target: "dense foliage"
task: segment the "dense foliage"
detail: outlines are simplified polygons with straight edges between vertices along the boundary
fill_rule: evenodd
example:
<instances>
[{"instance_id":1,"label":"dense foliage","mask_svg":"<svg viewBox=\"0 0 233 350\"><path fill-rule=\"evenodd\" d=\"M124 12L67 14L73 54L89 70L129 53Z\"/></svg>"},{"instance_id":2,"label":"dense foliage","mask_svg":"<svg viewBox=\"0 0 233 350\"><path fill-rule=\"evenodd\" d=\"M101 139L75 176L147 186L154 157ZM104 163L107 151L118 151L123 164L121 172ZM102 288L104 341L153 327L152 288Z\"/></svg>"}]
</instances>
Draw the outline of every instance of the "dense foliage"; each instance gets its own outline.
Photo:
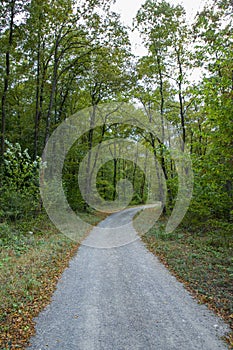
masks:
<instances>
[{"instance_id":1,"label":"dense foliage","mask_svg":"<svg viewBox=\"0 0 233 350\"><path fill-rule=\"evenodd\" d=\"M164 0L147 0L139 10L134 21L134 28L140 32L148 52L146 56L140 58L132 56L127 28L121 23L119 15L111 11L111 1L98 0L81 2L74 1L14 0L1 1L0 44L2 49L0 54L1 128L1 195L0 220L15 220L26 215L35 215L40 207L38 188L38 159L53 130L72 114L86 107L114 101L132 101L141 108L150 120L153 112L157 113L163 121L167 120L179 131L185 146L191 153L195 178L194 197L185 221L198 225L209 220L230 224L232 220L233 176L232 139L233 130L232 39L232 3L222 0L210 2L201 13L197 14L192 25L187 23L184 9L181 5L175 6ZM70 204L74 210L83 211L88 209L80 193L77 180L79 164L89 150L100 142L116 137L142 142L156 157L162 168L168 186L167 210L171 209L176 200L177 182L176 168L166 145L153 138L148 130L147 134L128 125L117 125L98 127L83 135L70 150L65 163L63 176L64 186ZM134 194L131 204L144 203L147 195L145 176L137 165L119 158L106 163L98 173L97 186L100 194L107 200L114 200L116 196L116 185L119 180L127 177L134 185ZM199 82L194 82L190 77L195 70L201 72Z\"/></svg>"},{"instance_id":2,"label":"dense foliage","mask_svg":"<svg viewBox=\"0 0 233 350\"><path fill-rule=\"evenodd\" d=\"M7 149L5 153L1 170L2 180L1 178L0 199L0 218L14 221L21 218L26 218L36 214L39 208L39 181L38 177L39 173L39 167L41 163L39 156L33 162L30 156L27 149L23 150L18 142L14 145L6 140L5 142Z\"/></svg>"}]
</instances>

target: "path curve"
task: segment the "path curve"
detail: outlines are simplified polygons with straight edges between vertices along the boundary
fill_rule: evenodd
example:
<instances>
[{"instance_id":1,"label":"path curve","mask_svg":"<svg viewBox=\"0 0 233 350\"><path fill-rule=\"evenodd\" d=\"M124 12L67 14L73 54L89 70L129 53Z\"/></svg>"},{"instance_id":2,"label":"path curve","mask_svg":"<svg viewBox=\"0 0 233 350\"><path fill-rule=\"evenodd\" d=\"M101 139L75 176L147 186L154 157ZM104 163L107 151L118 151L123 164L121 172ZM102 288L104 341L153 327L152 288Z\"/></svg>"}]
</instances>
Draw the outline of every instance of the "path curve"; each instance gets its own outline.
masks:
<instances>
[{"instance_id":1,"label":"path curve","mask_svg":"<svg viewBox=\"0 0 233 350\"><path fill-rule=\"evenodd\" d=\"M27 350L182 350L223 350L228 348L220 338L229 330L226 324L203 305L199 305L177 280L159 261L155 256L148 252L139 238L132 243L120 247L109 249L98 249L83 245L79 248L78 253L71 261L69 267L64 272L58 284L51 303L36 319L36 334L31 340L31 345ZM127 215L131 216L135 209L128 210L113 214L101 223L102 227L119 226L119 221L123 223ZM99 239L94 228L87 240ZM111 227L108 232L111 236Z\"/></svg>"}]
</instances>

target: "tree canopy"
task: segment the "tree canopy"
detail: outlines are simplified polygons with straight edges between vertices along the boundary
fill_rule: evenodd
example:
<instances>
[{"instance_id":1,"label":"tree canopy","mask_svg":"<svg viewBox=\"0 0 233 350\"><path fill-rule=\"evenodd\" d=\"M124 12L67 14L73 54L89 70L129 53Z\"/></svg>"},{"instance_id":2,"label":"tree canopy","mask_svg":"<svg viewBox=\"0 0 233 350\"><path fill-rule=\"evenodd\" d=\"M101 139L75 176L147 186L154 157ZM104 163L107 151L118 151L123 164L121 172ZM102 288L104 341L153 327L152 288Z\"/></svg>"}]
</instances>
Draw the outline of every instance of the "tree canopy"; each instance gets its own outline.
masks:
<instances>
[{"instance_id":1,"label":"tree canopy","mask_svg":"<svg viewBox=\"0 0 233 350\"><path fill-rule=\"evenodd\" d=\"M224 0L213 1L198 14L192 24L187 22L184 8L180 5L175 6L164 0L146 0L139 10L133 22L143 39L147 52L142 58L132 55L128 28L122 23L119 15L111 11L111 1L95 0L83 1L5 0L1 2L0 42L2 50L0 54L1 132L1 198L0 220L16 218L23 214L12 215L12 209L16 210L17 204L10 204L8 199L15 196L15 201L28 201L27 195L33 200L35 213L39 207L37 169L24 164L37 162L49 138L55 129L70 116L90 106L95 110L99 105L115 102L121 103L128 102L144 113L152 126L154 113L160 118L163 134L167 128L168 121L181 136L183 151L187 150L192 156L195 184L192 202L187 215L194 221L218 220L226 222L232 222L233 175L232 140L233 130L233 71L232 4ZM150 131L126 124L94 126L94 113L90 118L90 130L76 141L66 157L63 178L66 194L72 208L77 211L89 209L83 199L78 184L79 165L90 150L101 142L122 138L145 145L146 149L154 154L155 161L154 168L158 175L158 165L163 171L168 193L164 209L168 213L175 205L179 180L175 163L170 151L172 136L168 142L155 137ZM133 184L134 192L131 204L143 204L149 194L145 174L146 168L139 167L136 156L135 163L125 159L122 153L102 166L97 175L97 189L105 200L115 200L117 182L125 178ZM191 76L194 70L199 72L200 80L194 82ZM25 192L29 179L35 185ZM25 153L29 158L25 161Z\"/></svg>"}]
</instances>

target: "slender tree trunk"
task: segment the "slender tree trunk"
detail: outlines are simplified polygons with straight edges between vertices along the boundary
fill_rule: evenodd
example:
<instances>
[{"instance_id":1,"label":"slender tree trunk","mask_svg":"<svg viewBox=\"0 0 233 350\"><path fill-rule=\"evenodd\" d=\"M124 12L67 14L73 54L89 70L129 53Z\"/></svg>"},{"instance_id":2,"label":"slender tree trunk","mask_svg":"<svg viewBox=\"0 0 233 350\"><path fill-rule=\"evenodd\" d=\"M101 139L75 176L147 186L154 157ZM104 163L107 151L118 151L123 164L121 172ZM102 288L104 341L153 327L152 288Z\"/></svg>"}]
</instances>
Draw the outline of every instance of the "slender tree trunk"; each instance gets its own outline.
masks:
<instances>
[{"instance_id":1,"label":"slender tree trunk","mask_svg":"<svg viewBox=\"0 0 233 350\"><path fill-rule=\"evenodd\" d=\"M147 164L148 154L148 150L146 150L146 156L144 164L143 175L143 179L141 183L140 194L142 201L143 205L145 203L144 196L145 190L146 180Z\"/></svg>"},{"instance_id":2,"label":"slender tree trunk","mask_svg":"<svg viewBox=\"0 0 233 350\"><path fill-rule=\"evenodd\" d=\"M38 145L39 139L40 123L42 115L42 111L44 99L44 87L45 81L46 69L44 66L43 69L42 77L39 79L38 80L39 86L37 86L36 95L36 109L34 127L34 157L35 159L38 154ZM41 76L41 71L40 74Z\"/></svg>"},{"instance_id":3,"label":"slender tree trunk","mask_svg":"<svg viewBox=\"0 0 233 350\"><path fill-rule=\"evenodd\" d=\"M74 75L69 79L69 83L64 92L62 91L60 95L61 100L60 105L58 112L58 118L57 122L61 122L62 121L62 117L64 113L64 109L68 96L69 98L69 92L70 94L72 84L75 78L75 75Z\"/></svg>"},{"instance_id":4,"label":"slender tree trunk","mask_svg":"<svg viewBox=\"0 0 233 350\"><path fill-rule=\"evenodd\" d=\"M153 134L151 133L150 135L151 139L151 143L153 151L155 164L156 173L158 181L159 191L159 200L164 204L164 208L165 208L165 204L163 200L164 198L164 191L163 191L161 179L160 172L158 165L157 159L157 155L155 143L155 138Z\"/></svg>"},{"instance_id":5,"label":"slender tree trunk","mask_svg":"<svg viewBox=\"0 0 233 350\"><path fill-rule=\"evenodd\" d=\"M198 123L199 135L199 155L202 155L203 151L202 148L203 150L203 141L202 132L202 128L201 124L200 119L198 119Z\"/></svg>"},{"instance_id":6,"label":"slender tree trunk","mask_svg":"<svg viewBox=\"0 0 233 350\"><path fill-rule=\"evenodd\" d=\"M58 55L58 51L59 39L57 38L55 46L54 61L53 73L52 82L52 86L50 95L49 106L46 119L46 127L45 140L45 144L46 144L48 140L50 135L51 119L52 109L54 104L54 100L57 86L57 79L59 60Z\"/></svg>"},{"instance_id":7,"label":"slender tree trunk","mask_svg":"<svg viewBox=\"0 0 233 350\"><path fill-rule=\"evenodd\" d=\"M93 109L90 120L90 129L88 133L88 157L86 169L86 186L85 190L86 198L85 210L87 209L87 205L89 201L89 199L91 188L91 151L93 144L93 129L95 125L95 118L96 110L96 106L93 106Z\"/></svg>"},{"instance_id":8,"label":"slender tree trunk","mask_svg":"<svg viewBox=\"0 0 233 350\"><path fill-rule=\"evenodd\" d=\"M178 85L179 91L179 97L180 113L182 132L182 142L183 140L182 150L184 150L184 146L186 141L186 137L185 120L185 116L183 99L182 90L182 83L183 73L182 66L179 49L176 49L177 59L179 71Z\"/></svg>"},{"instance_id":9,"label":"slender tree trunk","mask_svg":"<svg viewBox=\"0 0 233 350\"><path fill-rule=\"evenodd\" d=\"M116 141L114 137L114 147L113 164L114 164L113 171L113 202L116 198L116 192L117 176L117 166L116 149ZM116 136L116 125L115 127L115 131L114 136Z\"/></svg>"},{"instance_id":10,"label":"slender tree trunk","mask_svg":"<svg viewBox=\"0 0 233 350\"><path fill-rule=\"evenodd\" d=\"M138 155L138 143L137 146L137 151L136 158L134 163L134 167L133 171L132 180L133 189L135 189L136 174L137 167Z\"/></svg>"},{"instance_id":11,"label":"slender tree trunk","mask_svg":"<svg viewBox=\"0 0 233 350\"><path fill-rule=\"evenodd\" d=\"M113 202L116 198L116 192L117 176L117 160L115 157L113 160L114 164L113 181Z\"/></svg>"},{"instance_id":12,"label":"slender tree trunk","mask_svg":"<svg viewBox=\"0 0 233 350\"><path fill-rule=\"evenodd\" d=\"M191 136L190 143L190 154L193 154L193 138L194 134L192 130L191 133L190 138Z\"/></svg>"},{"instance_id":13,"label":"slender tree trunk","mask_svg":"<svg viewBox=\"0 0 233 350\"><path fill-rule=\"evenodd\" d=\"M41 65L41 43L40 30L38 30L38 36L37 55L37 70L36 89L36 105L34 131L34 159L36 159L38 152L38 137L39 131L40 111L40 85Z\"/></svg>"},{"instance_id":14,"label":"slender tree trunk","mask_svg":"<svg viewBox=\"0 0 233 350\"><path fill-rule=\"evenodd\" d=\"M162 135L162 140L158 140L159 142L160 148L161 164L164 174L166 180L168 180L167 170L166 170L164 154L163 148L164 144L165 133L164 126L164 105L165 101L164 96L164 87L162 71L161 63L159 54L157 51L157 61L159 76L159 80L160 100L160 115L161 119Z\"/></svg>"},{"instance_id":15,"label":"slender tree trunk","mask_svg":"<svg viewBox=\"0 0 233 350\"><path fill-rule=\"evenodd\" d=\"M160 141L164 142L164 117L163 119L164 111L164 101L165 103L164 94L164 87L162 71L161 64L161 62L158 51L157 54L157 61L159 76L159 82L160 100L160 113L161 117L162 133L162 140Z\"/></svg>"},{"instance_id":16,"label":"slender tree trunk","mask_svg":"<svg viewBox=\"0 0 233 350\"><path fill-rule=\"evenodd\" d=\"M8 45L5 57L5 68L4 85L2 97L1 112L2 112L1 125L1 158L3 158L5 147L5 139L6 119L6 103L7 95L9 87L10 71L10 53L13 42L14 17L15 15L15 6L16 0L12 0L10 4L10 15L9 34Z\"/></svg>"},{"instance_id":17,"label":"slender tree trunk","mask_svg":"<svg viewBox=\"0 0 233 350\"><path fill-rule=\"evenodd\" d=\"M92 178L96 165L99 155L99 150L101 146L101 144L103 140L106 128L105 122L102 127L101 136L96 154L95 153L95 158L92 169L90 171L90 183L92 180Z\"/></svg>"}]
</instances>

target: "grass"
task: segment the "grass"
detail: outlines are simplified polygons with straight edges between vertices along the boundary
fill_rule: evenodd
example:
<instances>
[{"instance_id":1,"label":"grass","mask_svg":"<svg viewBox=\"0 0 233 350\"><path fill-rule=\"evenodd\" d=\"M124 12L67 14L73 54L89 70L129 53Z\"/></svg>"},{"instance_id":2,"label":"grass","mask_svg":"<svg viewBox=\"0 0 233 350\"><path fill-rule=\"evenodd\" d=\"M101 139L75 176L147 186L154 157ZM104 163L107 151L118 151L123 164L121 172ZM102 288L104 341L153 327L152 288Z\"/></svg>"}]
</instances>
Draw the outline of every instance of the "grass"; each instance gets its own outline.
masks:
<instances>
[{"instance_id":1,"label":"grass","mask_svg":"<svg viewBox=\"0 0 233 350\"><path fill-rule=\"evenodd\" d=\"M44 215L30 222L21 222L14 226L0 223L1 245L0 257L1 285L5 287L0 290L1 308L0 315L0 331L1 335L0 344L0 349L4 350L25 349L28 343L29 338L34 332L34 324L33 319L50 301L51 296L56 287L57 282L63 271L68 265L71 258L75 253L80 245L76 242L72 241L64 235L59 233L46 216ZM102 215L81 214L83 219L94 225L105 217Z\"/></svg>"},{"instance_id":2,"label":"grass","mask_svg":"<svg viewBox=\"0 0 233 350\"><path fill-rule=\"evenodd\" d=\"M164 233L164 225L161 223L153 228L146 234L142 238L150 251L157 255L160 259L180 281L182 281L188 290L192 292L198 299L200 303L205 303L219 315L225 319L233 331L233 246L232 227L228 227L229 231L228 234L211 230L201 230L195 233L181 228L170 234ZM228 343L230 348L233 348L233 332L227 338Z\"/></svg>"}]
</instances>

